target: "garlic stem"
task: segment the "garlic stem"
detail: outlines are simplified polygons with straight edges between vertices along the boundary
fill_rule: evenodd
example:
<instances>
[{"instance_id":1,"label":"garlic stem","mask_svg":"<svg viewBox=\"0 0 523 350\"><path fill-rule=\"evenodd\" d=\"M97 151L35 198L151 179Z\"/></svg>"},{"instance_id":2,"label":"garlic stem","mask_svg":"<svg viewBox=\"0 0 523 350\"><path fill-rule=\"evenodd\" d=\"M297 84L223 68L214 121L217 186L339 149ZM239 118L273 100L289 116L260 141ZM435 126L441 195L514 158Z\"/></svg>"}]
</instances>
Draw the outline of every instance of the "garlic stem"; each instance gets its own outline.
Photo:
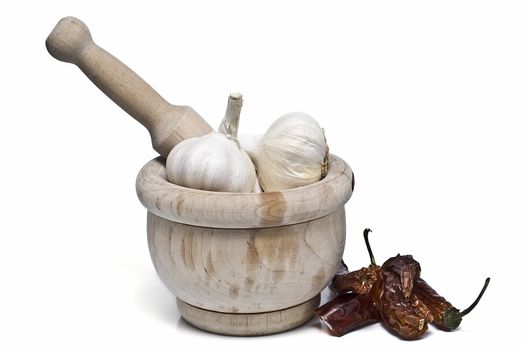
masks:
<instances>
[{"instance_id":1,"label":"garlic stem","mask_svg":"<svg viewBox=\"0 0 523 350\"><path fill-rule=\"evenodd\" d=\"M231 93L229 97L226 111L225 116L222 121L219 127L218 131L238 143L238 136L239 118L241 110L243 103L243 97L241 93Z\"/></svg>"}]
</instances>

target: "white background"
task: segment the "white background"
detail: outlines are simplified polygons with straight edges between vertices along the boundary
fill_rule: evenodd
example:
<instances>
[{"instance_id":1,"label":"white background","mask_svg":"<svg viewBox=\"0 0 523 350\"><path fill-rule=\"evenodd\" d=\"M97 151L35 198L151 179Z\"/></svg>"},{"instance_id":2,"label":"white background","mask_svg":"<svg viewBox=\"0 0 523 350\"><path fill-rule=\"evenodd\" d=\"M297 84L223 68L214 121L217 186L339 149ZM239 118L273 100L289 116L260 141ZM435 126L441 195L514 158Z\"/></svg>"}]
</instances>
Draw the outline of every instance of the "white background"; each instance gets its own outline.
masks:
<instances>
[{"instance_id":1,"label":"white background","mask_svg":"<svg viewBox=\"0 0 523 350\"><path fill-rule=\"evenodd\" d=\"M523 45L523 8L519 1L410 1L250 1L123 2L21 1L0 7L1 170L0 265L0 349L50 348L54 349L133 348L168 349L226 347L233 349L280 347L307 348L457 348L517 341L521 322L521 277L522 189ZM290 111L304 111L314 116L325 129L332 152L344 158L355 169L356 189L346 208L348 231L345 258L351 270L369 264L360 231L367 226L374 230L371 239L378 262L398 253L411 253L422 264L422 276L459 308L473 301L487 275L493 280L481 303L456 332L445 333L432 328L422 341L402 342L378 324L338 338L329 336L316 320L288 334L254 338L230 338L197 331L181 320L174 299L158 279L148 256L145 231L145 213L135 194L134 179L142 165L155 156L146 130L110 101L75 66L56 61L47 53L43 42L58 20L66 15L78 16L89 26L96 42L126 63L172 103L190 105L216 127L223 116L229 91L240 91L245 95L241 133L263 132L277 116Z\"/></svg>"}]
</instances>

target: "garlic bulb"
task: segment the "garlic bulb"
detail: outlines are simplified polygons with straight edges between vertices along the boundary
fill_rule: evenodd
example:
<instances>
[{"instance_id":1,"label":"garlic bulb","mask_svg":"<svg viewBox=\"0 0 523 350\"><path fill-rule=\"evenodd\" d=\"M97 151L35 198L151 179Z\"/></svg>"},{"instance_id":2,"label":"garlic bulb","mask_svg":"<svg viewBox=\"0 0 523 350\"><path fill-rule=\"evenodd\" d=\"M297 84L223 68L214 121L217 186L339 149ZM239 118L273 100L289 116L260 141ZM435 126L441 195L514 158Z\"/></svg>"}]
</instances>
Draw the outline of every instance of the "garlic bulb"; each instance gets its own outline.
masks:
<instances>
[{"instance_id":1,"label":"garlic bulb","mask_svg":"<svg viewBox=\"0 0 523 350\"><path fill-rule=\"evenodd\" d=\"M276 191L304 186L318 181L326 175L328 158L328 148L323 130L315 119L304 113L296 112L283 115L274 122L263 136L258 140L254 137L242 138L241 143L253 161L256 167L260 184L264 192Z\"/></svg>"},{"instance_id":2,"label":"garlic bulb","mask_svg":"<svg viewBox=\"0 0 523 350\"><path fill-rule=\"evenodd\" d=\"M243 100L241 94L230 94L228 101L227 110L218 132L213 132L203 136L186 139L174 147L169 154L166 163L167 177L170 182L178 185L202 190L228 192L251 192L256 191L257 178L254 166L247 153L241 149L237 137L239 118Z\"/></svg>"}]
</instances>

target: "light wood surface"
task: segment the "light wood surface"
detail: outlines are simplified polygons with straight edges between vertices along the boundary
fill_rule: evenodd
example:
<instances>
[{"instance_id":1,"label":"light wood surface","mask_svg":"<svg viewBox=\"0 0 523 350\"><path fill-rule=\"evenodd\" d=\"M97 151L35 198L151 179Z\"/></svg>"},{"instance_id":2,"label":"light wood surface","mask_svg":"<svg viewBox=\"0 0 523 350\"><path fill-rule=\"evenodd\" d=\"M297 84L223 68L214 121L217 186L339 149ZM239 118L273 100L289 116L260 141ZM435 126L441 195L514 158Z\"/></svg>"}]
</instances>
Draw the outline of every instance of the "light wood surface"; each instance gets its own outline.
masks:
<instances>
[{"instance_id":1,"label":"light wood surface","mask_svg":"<svg viewBox=\"0 0 523 350\"><path fill-rule=\"evenodd\" d=\"M94 84L118 105L147 128L151 136L153 147L161 156L166 157L172 148L182 140L191 137L205 135L213 130L190 106L174 106L161 97L155 90L128 67L116 58L93 42L89 29L82 21L74 17L65 17L59 21L46 40L46 46L50 54L58 60L76 64Z\"/></svg>"},{"instance_id":2,"label":"light wood surface","mask_svg":"<svg viewBox=\"0 0 523 350\"><path fill-rule=\"evenodd\" d=\"M303 324L312 318L313 312L318 306L320 302L320 296L318 295L310 300L291 308L264 313L244 314L237 314L221 313L197 308L177 299L177 304L183 318L189 323L196 327L209 332L227 335L248 336L264 335L277 333L289 330L297 327Z\"/></svg>"},{"instance_id":3,"label":"light wood surface","mask_svg":"<svg viewBox=\"0 0 523 350\"><path fill-rule=\"evenodd\" d=\"M194 226L171 222L149 212L147 229L149 248L154 266L163 282L178 298L196 307L220 312L237 313L251 313L268 312L287 308L304 302L319 294L332 278L342 257L345 243L345 213L342 206L337 211L321 218L303 223L269 228L247 229L223 229Z\"/></svg>"},{"instance_id":4,"label":"light wood surface","mask_svg":"<svg viewBox=\"0 0 523 350\"><path fill-rule=\"evenodd\" d=\"M351 168L341 159L331 154L329 162L329 170L327 176L322 180L313 184L294 189L275 192L252 193L211 192L192 189L176 185L167 181L165 166L163 160L155 159L146 164L139 173L136 184L138 197L144 206L154 214L171 221L185 224L218 228L255 228L281 226L309 221L329 214L337 210L347 202L352 195L353 185L353 174Z\"/></svg>"}]
</instances>

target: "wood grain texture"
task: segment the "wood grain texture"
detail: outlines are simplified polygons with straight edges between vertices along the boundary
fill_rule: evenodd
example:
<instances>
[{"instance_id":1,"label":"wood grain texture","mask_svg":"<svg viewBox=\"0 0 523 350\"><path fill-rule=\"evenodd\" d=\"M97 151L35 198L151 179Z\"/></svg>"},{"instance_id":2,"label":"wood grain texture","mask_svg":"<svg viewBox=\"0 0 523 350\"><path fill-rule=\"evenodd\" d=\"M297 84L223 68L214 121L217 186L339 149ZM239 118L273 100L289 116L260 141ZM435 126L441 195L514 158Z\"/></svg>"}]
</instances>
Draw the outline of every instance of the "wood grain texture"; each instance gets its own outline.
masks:
<instances>
[{"instance_id":1,"label":"wood grain texture","mask_svg":"<svg viewBox=\"0 0 523 350\"><path fill-rule=\"evenodd\" d=\"M320 296L318 295L310 300L291 308L264 313L244 314L237 314L221 313L197 308L177 299L177 304L183 318L189 323L196 327L209 332L228 335L243 336L251 336L273 334L289 330L297 327L305 323L312 318L313 312L318 306L320 302Z\"/></svg>"},{"instance_id":2,"label":"wood grain texture","mask_svg":"<svg viewBox=\"0 0 523 350\"><path fill-rule=\"evenodd\" d=\"M167 179L164 160L158 158L151 161L144 166L138 175L136 183L137 194L143 205L150 211L158 216L171 221L191 225L219 228L252 228L273 227L298 223L313 220L324 216L336 211L348 201L352 194L352 186L353 174L351 168L341 159L331 154L329 161L329 170L327 176L322 180L313 184L294 189L276 192L254 193L211 192L192 189L170 183Z\"/></svg>"},{"instance_id":3,"label":"wood grain texture","mask_svg":"<svg viewBox=\"0 0 523 350\"><path fill-rule=\"evenodd\" d=\"M116 58L93 42L89 29L81 20L73 17L65 17L59 21L46 40L46 46L50 54L58 60L76 64L96 86L117 104L134 118L147 128L151 136L153 147L161 156L166 157L173 147L186 138L205 135L213 130L190 106L176 106L169 103L158 94L155 90L128 67Z\"/></svg>"},{"instance_id":4,"label":"wood grain texture","mask_svg":"<svg viewBox=\"0 0 523 350\"><path fill-rule=\"evenodd\" d=\"M324 217L303 223L270 228L240 229L223 229L194 226L171 222L149 212L147 226L149 247L154 266L165 285L180 299L196 307L214 311L234 313L256 313L283 309L305 302L321 292L334 275L342 258L345 242L345 214L342 206L337 211Z\"/></svg>"},{"instance_id":5,"label":"wood grain texture","mask_svg":"<svg viewBox=\"0 0 523 350\"><path fill-rule=\"evenodd\" d=\"M136 185L139 198L148 211L147 229L149 250L155 269L164 283L179 299L180 310L188 322L203 329L224 334L253 335L280 332L298 325L310 318L309 301L314 299L329 282L337 270L345 245L345 204L352 194L354 177L351 168L340 158L330 154L328 175L322 180L308 186L278 192L256 193L233 193L202 191L175 185L167 181L164 161L158 158L147 163L138 174ZM286 314L281 310L293 310ZM276 322L266 320L275 317Z\"/></svg>"}]
</instances>

